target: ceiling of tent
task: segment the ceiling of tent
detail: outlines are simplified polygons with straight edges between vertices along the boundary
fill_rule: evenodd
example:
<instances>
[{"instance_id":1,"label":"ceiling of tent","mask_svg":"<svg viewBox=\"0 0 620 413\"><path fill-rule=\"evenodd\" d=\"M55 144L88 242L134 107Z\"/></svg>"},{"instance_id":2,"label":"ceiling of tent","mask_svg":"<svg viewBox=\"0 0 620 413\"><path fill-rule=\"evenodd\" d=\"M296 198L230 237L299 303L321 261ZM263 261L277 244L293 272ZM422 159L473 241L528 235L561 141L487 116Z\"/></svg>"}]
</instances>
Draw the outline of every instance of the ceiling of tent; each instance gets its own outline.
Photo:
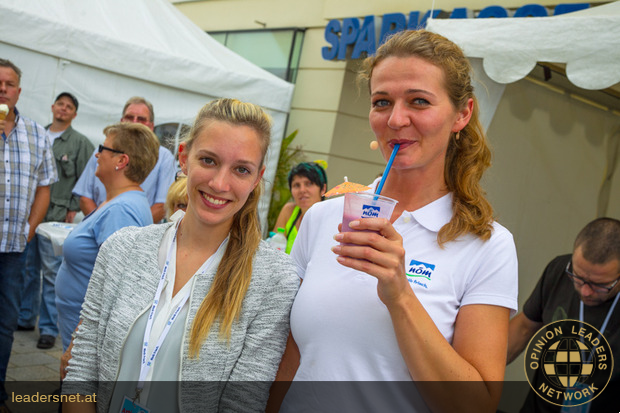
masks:
<instances>
[{"instance_id":1,"label":"ceiling of tent","mask_svg":"<svg viewBox=\"0 0 620 413\"><path fill-rule=\"evenodd\" d=\"M461 46L468 57L482 58L484 70L490 78L499 83L510 83L521 79L530 74L538 62L552 62L560 70L564 70L568 79L575 85L581 88L591 90L608 89L619 91L620 71L620 0L612 3L578 12L552 17L497 19L431 19L427 24L427 29L445 36Z\"/></svg>"},{"instance_id":2,"label":"ceiling of tent","mask_svg":"<svg viewBox=\"0 0 620 413\"><path fill-rule=\"evenodd\" d=\"M43 50L51 56L152 82L212 96L227 96L231 90L237 91L240 98L277 111L289 112L294 86L271 74L246 60L219 43L195 25L175 7L166 0L90 0L70 1L30 0L26 1L0 0L0 10L5 21L9 22L0 28L1 42L33 50Z\"/></svg>"}]
</instances>

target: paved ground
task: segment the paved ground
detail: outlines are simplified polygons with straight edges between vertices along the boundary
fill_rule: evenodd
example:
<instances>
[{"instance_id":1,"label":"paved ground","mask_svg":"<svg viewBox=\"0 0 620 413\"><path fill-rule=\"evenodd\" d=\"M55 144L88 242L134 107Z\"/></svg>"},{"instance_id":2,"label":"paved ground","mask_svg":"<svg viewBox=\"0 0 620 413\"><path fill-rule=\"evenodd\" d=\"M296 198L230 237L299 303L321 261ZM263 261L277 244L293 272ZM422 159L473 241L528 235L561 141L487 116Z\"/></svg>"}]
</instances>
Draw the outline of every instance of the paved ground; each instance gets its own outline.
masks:
<instances>
[{"instance_id":1,"label":"paved ground","mask_svg":"<svg viewBox=\"0 0 620 413\"><path fill-rule=\"evenodd\" d=\"M62 347L60 337L56 339L56 345L50 350L41 350L36 347L39 336L38 329L33 331L16 331L14 335L14 341L10 360L7 371L6 386L9 397L7 404L13 413L29 412L36 413L47 413L57 412L57 406L53 403L19 403L11 402L11 396L18 395L51 394L59 387L59 374L60 358L62 354Z\"/></svg>"}]
</instances>

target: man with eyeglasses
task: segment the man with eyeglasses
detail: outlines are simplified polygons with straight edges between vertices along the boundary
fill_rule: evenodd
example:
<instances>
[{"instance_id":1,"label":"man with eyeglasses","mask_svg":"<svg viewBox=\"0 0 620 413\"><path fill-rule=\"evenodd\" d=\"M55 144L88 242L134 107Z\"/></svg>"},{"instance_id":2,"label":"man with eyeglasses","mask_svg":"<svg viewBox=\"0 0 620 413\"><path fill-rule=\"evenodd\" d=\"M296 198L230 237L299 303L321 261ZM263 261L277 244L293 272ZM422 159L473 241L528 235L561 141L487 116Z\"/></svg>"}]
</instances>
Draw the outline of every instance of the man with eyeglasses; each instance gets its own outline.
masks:
<instances>
[{"instance_id":1,"label":"man with eyeglasses","mask_svg":"<svg viewBox=\"0 0 620 413\"><path fill-rule=\"evenodd\" d=\"M151 206L151 212L155 223L160 222L165 214L164 205L169 187L174 181L176 171L174 157L170 151L162 146L159 147L159 157L156 165L141 186L145 193ZM101 182L95 175L97 160L93 154L86 167L84 172L73 189L74 194L80 196L80 208L86 216L95 209L107 198L105 188ZM122 113L121 122L141 123L153 130L154 126L154 112L152 104L142 97L132 97L126 102Z\"/></svg>"},{"instance_id":2,"label":"man with eyeglasses","mask_svg":"<svg viewBox=\"0 0 620 413\"><path fill-rule=\"evenodd\" d=\"M55 160L58 174L58 181L50 186L50 203L43 222L63 222L72 223L79 209L79 197L73 195L72 190L92 154L94 147L87 137L73 129L72 122L76 117L79 104L78 100L72 93L62 92L56 98L51 107L52 121L46 128ZM20 312L18 330L33 330L38 317L39 337L37 348L48 349L54 346L56 337L59 332L57 324L57 313L55 301L55 279L63 257L55 255L51 239L36 234L28 245Z\"/></svg>"},{"instance_id":3,"label":"man with eyeglasses","mask_svg":"<svg viewBox=\"0 0 620 413\"><path fill-rule=\"evenodd\" d=\"M555 321L567 319L581 320L591 325L600 331L609 343L614 355L620 356L620 305L618 305L620 286L620 221L612 218L598 218L585 226L577 236L572 254L557 257L549 263L529 298L524 304L522 312L518 314L510 321L507 364L512 362L524 349L534 334L545 325ZM590 408L591 412L601 411L602 406L611 406L610 401L617 397L616 391L620 383L620 357L614 362L614 370L608 388L592 401ZM561 407L547 403L531 391L521 411L525 412L536 411L560 411ZM615 408L620 406L615 401Z\"/></svg>"}]
</instances>

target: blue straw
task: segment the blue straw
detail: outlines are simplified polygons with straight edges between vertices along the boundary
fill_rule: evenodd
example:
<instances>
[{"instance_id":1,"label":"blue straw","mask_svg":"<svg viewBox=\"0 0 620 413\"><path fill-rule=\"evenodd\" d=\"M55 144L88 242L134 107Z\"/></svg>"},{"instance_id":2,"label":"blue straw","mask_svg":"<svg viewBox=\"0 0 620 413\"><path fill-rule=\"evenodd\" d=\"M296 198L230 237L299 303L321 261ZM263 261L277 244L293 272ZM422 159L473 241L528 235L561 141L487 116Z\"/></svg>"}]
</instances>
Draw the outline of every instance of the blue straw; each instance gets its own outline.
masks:
<instances>
[{"instance_id":1,"label":"blue straw","mask_svg":"<svg viewBox=\"0 0 620 413\"><path fill-rule=\"evenodd\" d=\"M381 179L376 189L375 194L379 195L387 178L388 174L390 170L395 157L400 147L400 144L395 144L392 152L384 171Z\"/></svg>"}]
</instances>

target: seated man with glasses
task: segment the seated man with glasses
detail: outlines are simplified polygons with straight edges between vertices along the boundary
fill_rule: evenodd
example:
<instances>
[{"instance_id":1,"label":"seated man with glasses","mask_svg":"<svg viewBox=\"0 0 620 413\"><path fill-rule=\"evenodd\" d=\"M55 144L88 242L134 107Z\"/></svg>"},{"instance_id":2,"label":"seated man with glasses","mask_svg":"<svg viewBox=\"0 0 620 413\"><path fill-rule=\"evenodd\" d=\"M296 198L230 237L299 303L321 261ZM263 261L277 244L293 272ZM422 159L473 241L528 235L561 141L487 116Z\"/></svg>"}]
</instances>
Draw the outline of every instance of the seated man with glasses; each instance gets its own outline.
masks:
<instances>
[{"instance_id":1,"label":"seated man with glasses","mask_svg":"<svg viewBox=\"0 0 620 413\"><path fill-rule=\"evenodd\" d=\"M620 356L620 305L618 305L620 286L620 221L612 218L598 218L585 226L577 236L572 254L557 257L549 263L529 298L525 303L522 311L511 320L509 326L508 363L512 362L524 349L534 334L545 325L555 321L567 319L580 320L591 325L602 333L611 346L613 355ZM620 357L614 362L614 370L610 384L615 383L592 402L591 412L597 411L608 402L610 397L617 397L611 387L617 387L620 380ZM553 406L530 392L521 412L540 411L560 411L561 406Z\"/></svg>"},{"instance_id":2,"label":"seated man with glasses","mask_svg":"<svg viewBox=\"0 0 620 413\"><path fill-rule=\"evenodd\" d=\"M174 182L176 168L174 157L170 151L161 145L159 151L159 157L155 167L141 185L146 195L150 205L154 223L160 222L164 217L165 212L164 205L169 186ZM95 175L97 164L94 153L85 168L83 173L73 189L73 194L80 196L80 207L85 216L97 208L106 198L105 188L101 182ZM152 130L154 129L154 112L152 104L148 101L141 97L132 97L126 102L122 113L121 122L140 123ZM99 152L111 149L99 145Z\"/></svg>"}]
</instances>

